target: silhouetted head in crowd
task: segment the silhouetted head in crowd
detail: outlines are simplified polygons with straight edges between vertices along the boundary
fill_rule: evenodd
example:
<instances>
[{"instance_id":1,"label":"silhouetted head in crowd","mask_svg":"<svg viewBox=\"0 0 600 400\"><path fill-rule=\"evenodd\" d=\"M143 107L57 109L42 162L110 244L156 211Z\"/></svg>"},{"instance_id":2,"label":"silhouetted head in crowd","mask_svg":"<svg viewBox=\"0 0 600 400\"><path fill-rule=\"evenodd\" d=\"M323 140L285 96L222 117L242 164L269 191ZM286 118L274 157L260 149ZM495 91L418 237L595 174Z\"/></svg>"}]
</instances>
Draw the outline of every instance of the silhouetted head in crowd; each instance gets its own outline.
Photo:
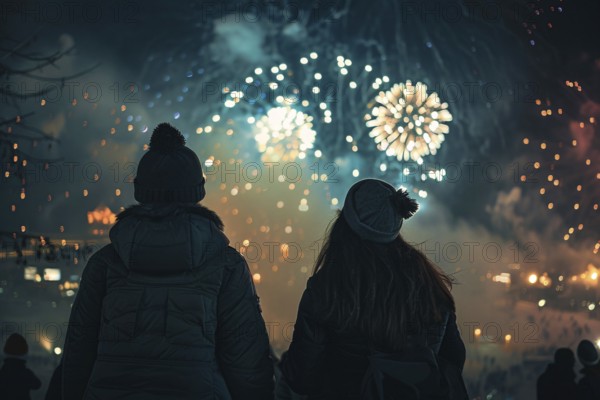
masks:
<instances>
[{"instance_id":1,"label":"silhouetted head in crowd","mask_svg":"<svg viewBox=\"0 0 600 400\"><path fill-rule=\"evenodd\" d=\"M595 367L600 364L600 360L596 346L591 341L583 339L579 344L577 348L577 356L581 364L585 367Z\"/></svg>"},{"instance_id":2,"label":"silhouetted head in crowd","mask_svg":"<svg viewBox=\"0 0 600 400\"><path fill-rule=\"evenodd\" d=\"M571 349L567 348L560 348L556 350L554 356L554 360L555 364L565 368L573 368L575 364L575 357L574 353Z\"/></svg>"},{"instance_id":3,"label":"silhouetted head in crowd","mask_svg":"<svg viewBox=\"0 0 600 400\"><path fill-rule=\"evenodd\" d=\"M316 281L324 285L325 318L332 320L342 329L357 329L375 343L387 347L396 348L403 344L403 337L412 332L422 332L434 323L442 322L444 311L455 311L454 301L450 292L452 279L430 262L422 252L404 240L400 233L403 221L411 217L418 209L418 203L409 197L405 190L397 190L386 182L374 179L366 179L356 183L350 188L341 211L329 227L324 244L315 266ZM395 314L400 318L388 318Z\"/></svg>"},{"instance_id":4,"label":"silhouetted head in crowd","mask_svg":"<svg viewBox=\"0 0 600 400\"><path fill-rule=\"evenodd\" d=\"M4 355L11 357L22 357L28 354L28 345L26 339L21 335L17 333L12 333L8 338L5 343L4 349Z\"/></svg>"}]
</instances>

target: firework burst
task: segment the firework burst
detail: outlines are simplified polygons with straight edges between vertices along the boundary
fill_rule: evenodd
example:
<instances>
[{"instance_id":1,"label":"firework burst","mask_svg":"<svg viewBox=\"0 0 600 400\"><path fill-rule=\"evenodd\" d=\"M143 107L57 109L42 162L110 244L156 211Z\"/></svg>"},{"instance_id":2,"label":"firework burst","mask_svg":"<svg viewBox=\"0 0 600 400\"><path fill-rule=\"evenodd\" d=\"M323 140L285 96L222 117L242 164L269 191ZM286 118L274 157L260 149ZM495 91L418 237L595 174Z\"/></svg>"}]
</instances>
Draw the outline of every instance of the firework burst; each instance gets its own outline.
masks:
<instances>
[{"instance_id":1,"label":"firework burst","mask_svg":"<svg viewBox=\"0 0 600 400\"><path fill-rule=\"evenodd\" d=\"M316 133L312 128L312 117L291 107L276 107L272 108L255 123L255 139L258 145L258 149L262 154L262 160L274 162L283 161L294 161L298 158L303 160L306 156L306 151L313 148L313 144L315 140Z\"/></svg>"},{"instance_id":2,"label":"firework burst","mask_svg":"<svg viewBox=\"0 0 600 400\"><path fill-rule=\"evenodd\" d=\"M369 134L377 144L378 149L385 151L388 156L395 156L398 160L423 162L423 157L429 155L435 155L442 144L449 129L446 123L452 120L452 116L448 110L448 104L440 102L439 96L434 92L428 94L426 85L418 81L414 86L410 80L405 83L396 84L389 90L378 94L371 105L371 114L365 114L366 126L372 129Z\"/></svg>"},{"instance_id":3,"label":"firework burst","mask_svg":"<svg viewBox=\"0 0 600 400\"><path fill-rule=\"evenodd\" d=\"M360 65L341 55L334 59L321 57L317 52L310 52L295 62L274 64L267 67L257 67L240 82L231 82L222 89L221 112L229 134L237 133L254 138L263 161L293 161L298 160L314 162L319 159L338 162L360 151L363 156L373 158L375 162L360 167L342 163L340 174L354 178L370 174L406 182L412 174L403 163L389 163L387 156L422 164L426 156L436 154L449 130L447 122L454 119L448 110L448 104L440 102L438 95L421 82L414 84L410 80L396 85L389 76L376 74L374 65L368 64ZM430 167L431 171L414 176L415 183L420 185L425 181L444 181L445 171ZM413 187L413 191L421 197L426 197L426 192ZM345 115L365 115L364 120L360 118L341 118ZM378 145L373 147L373 138Z\"/></svg>"}]
</instances>

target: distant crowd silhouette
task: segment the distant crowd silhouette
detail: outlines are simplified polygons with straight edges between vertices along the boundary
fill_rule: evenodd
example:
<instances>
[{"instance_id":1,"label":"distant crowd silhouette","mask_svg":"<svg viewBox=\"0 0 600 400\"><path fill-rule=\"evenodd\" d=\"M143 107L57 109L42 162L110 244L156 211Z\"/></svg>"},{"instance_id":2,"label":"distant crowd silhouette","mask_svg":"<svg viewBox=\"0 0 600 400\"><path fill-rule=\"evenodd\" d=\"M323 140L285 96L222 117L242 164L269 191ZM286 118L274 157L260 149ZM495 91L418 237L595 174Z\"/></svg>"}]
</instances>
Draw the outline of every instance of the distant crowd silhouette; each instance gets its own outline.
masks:
<instances>
[{"instance_id":1,"label":"distant crowd silhouette","mask_svg":"<svg viewBox=\"0 0 600 400\"><path fill-rule=\"evenodd\" d=\"M549 364L546 369L538 379L537 384L537 400L561 400L565 399L580 400L595 400L600 399L600 360L596 346L591 341L583 339L579 344L577 348L577 357L583 368L579 372L583 375L576 383L576 374L574 370L575 362L575 356L573 351L568 348L560 348L556 350L554 357L554 362Z\"/></svg>"},{"instance_id":2,"label":"distant crowd silhouette","mask_svg":"<svg viewBox=\"0 0 600 400\"><path fill-rule=\"evenodd\" d=\"M0 248L5 258L10 251L15 251L15 264L24 266L28 265L32 260L27 258L24 251L30 248L35 249L35 257L33 262L45 261L50 263L59 262L69 265L76 260L86 261L95 250L94 246L85 241L80 247L78 243L71 245L58 245L47 236L34 236L27 234L19 236L13 233L0 232ZM30 247L30 241L35 244Z\"/></svg>"},{"instance_id":3,"label":"distant crowd silhouette","mask_svg":"<svg viewBox=\"0 0 600 400\"><path fill-rule=\"evenodd\" d=\"M206 195L205 180L198 156L186 146L183 134L165 122L154 129L147 151L138 164L133 194L138 203L123 210L109 233L111 243L94 253L86 265L71 313L61 361L52 378L47 399L79 400L86 399L244 399L362 399L469 399L462 376L466 351L456 323L456 309L451 290L453 280L399 234L404 221L417 212L418 204L406 192L378 179L364 179L350 187L342 207L328 229L323 246L299 305L292 342L279 362L272 354L258 297L246 260L230 246L218 214L200 204ZM22 362L19 373L31 380L21 388L23 393L40 386ZM10 399L27 398L25 394L14 394Z\"/></svg>"}]
</instances>

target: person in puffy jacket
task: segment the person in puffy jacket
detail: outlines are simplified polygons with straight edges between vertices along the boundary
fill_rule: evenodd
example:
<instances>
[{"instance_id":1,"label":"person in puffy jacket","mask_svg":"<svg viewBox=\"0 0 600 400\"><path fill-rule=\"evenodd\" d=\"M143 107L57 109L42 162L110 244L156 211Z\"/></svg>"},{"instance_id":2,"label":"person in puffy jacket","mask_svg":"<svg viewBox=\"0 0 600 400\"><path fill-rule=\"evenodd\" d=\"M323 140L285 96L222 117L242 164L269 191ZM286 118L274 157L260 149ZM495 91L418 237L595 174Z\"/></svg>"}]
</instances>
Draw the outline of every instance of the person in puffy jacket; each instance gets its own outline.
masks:
<instances>
[{"instance_id":1,"label":"person in puffy jacket","mask_svg":"<svg viewBox=\"0 0 600 400\"><path fill-rule=\"evenodd\" d=\"M134 183L134 195L139 204L128 207L117 216L117 221L110 231L110 243L95 253L87 263L71 313L62 360L62 394L64 400L101 399L145 400L160 399L229 399L260 400L273 398L273 367L269 352L269 342L257 295L245 260L229 243L223 232L223 224L214 212L198 204L205 196L205 180L197 154L185 146L185 138L171 125L163 123L157 126L152 135L147 153L141 158Z\"/></svg>"},{"instance_id":2,"label":"person in puffy jacket","mask_svg":"<svg viewBox=\"0 0 600 400\"><path fill-rule=\"evenodd\" d=\"M311 277L301 299L291 345L281 363L282 374L292 390L311 399L344 400L374 398L432 398L421 390L440 393L443 399L468 399L461 373L465 360L465 348L456 324L455 305L450 291L451 279L428 260L423 253L405 241L399 233L403 221L415 213L419 205L403 190L397 190L388 183L374 179L365 179L356 183L350 188L341 211L331 224ZM383 380L376 397L367 382L374 382L377 377L373 371L385 364L376 360L394 356L394 361L388 364L391 379ZM412 377L417 370L402 358L411 356L432 368L422 377ZM417 388L417 382L424 382L435 373L440 386ZM439 372L434 366L433 353L439 361Z\"/></svg>"}]
</instances>

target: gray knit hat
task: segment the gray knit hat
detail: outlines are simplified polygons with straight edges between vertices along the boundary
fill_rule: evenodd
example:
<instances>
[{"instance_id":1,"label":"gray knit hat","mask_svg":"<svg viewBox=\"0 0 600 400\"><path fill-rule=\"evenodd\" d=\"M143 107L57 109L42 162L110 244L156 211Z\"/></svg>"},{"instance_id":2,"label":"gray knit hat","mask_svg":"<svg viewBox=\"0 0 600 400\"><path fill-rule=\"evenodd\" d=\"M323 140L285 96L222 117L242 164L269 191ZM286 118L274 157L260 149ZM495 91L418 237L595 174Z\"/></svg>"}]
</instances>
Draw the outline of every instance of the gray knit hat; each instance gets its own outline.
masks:
<instances>
[{"instance_id":1,"label":"gray knit hat","mask_svg":"<svg viewBox=\"0 0 600 400\"><path fill-rule=\"evenodd\" d=\"M596 347L591 341L583 339L585 340L581 340L577 348L577 354L578 358L582 365L587 367L594 366L598 364L600 360Z\"/></svg>"},{"instance_id":2,"label":"gray knit hat","mask_svg":"<svg viewBox=\"0 0 600 400\"><path fill-rule=\"evenodd\" d=\"M352 230L360 237L366 240L381 243L388 243L394 240L398 235L404 219L410 218L418 210L418 205L416 201L408 197L408 192L402 189L398 190L388 183L377 179L364 179L354 184L349 190L344 203L342 214Z\"/></svg>"}]
</instances>

